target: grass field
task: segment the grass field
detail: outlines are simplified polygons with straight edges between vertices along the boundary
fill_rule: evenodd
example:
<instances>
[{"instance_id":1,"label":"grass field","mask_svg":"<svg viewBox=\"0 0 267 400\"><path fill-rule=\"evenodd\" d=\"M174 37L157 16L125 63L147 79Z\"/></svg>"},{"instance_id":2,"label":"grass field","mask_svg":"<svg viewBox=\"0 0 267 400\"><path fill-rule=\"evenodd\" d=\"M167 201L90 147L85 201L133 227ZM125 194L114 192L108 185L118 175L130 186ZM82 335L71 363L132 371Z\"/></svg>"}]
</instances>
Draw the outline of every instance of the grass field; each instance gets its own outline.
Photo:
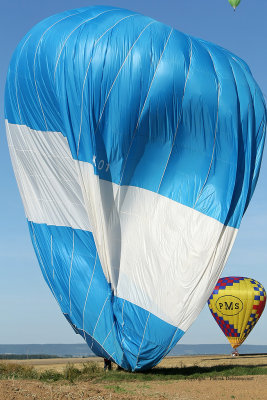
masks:
<instances>
[{"instance_id":1,"label":"grass field","mask_svg":"<svg viewBox=\"0 0 267 400\"><path fill-rule=\"evenodd\" d=\"M182 400L207 399L267 400L267 355L247 355L234 358L230 356L206 356L172 357L166 358L156 367L149 371L136 373L131 373L120 370L113 366L113 371L103 372L103 359L95 358L81 359L75 358L67 359L25 360L0 362L0 400L11 400L31 399L40 400L62 400L69 399L76 400L132 399L178 399Z\"/></svg>"}]
</instances>

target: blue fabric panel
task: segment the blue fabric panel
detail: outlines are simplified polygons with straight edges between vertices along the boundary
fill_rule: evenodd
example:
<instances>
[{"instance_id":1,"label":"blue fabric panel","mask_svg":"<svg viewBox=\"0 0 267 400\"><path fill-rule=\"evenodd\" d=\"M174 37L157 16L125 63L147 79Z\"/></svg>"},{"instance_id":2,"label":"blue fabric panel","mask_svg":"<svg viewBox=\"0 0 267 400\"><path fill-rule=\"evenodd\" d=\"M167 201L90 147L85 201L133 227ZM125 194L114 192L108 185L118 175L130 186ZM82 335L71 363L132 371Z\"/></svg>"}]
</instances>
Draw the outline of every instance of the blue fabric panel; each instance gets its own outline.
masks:
<instances>
[{"instance_id":1,"label":"blue fabric panel","mask_svg":"<svg viewBox=\"0 0 267 400\"><path fill-rule=\"evenodd\" d=\"M265 137L266 109L262 94L245 62L226 50L202 40L193 38L149 18L128 10L110 7L90 7L64 12L44 20L33 28L20 43L13 56L9 69L6 88L6 117L10 123L23 124L37 130L60 131L68 140L73 158L93 164L95 172L102 179L122 185L131 185L149 190L192 208L221 222L226 225L238 228L253 193L257 181Z\"/></svg>"},{"instance_id":2,"label":"blue fabric panel","mask_svg":"<svg viewBox=\"0 0 267 400\"><path fill-rule=\"evenodd\" d=\"M114 297L114 313L121 329L120 333L124 356L130 364L132 370L148 369L155 365L155 359L157 364L168 353L184 334L183 331L163 321L147 311L125 300Z\"/></svg>"},{"instance_id":3,"label":"blue fabric panel","mask_svg":"<svg viewBox=\"0 0 267 400\"><path fill-rule=\"evenodd\" d=\"M28 222L30 232L34 248L44 277L66 318L73 328L77 332L84 338L91 349L98 356L109 358L127 370L136 370L150 368L155 365L166 355L182 336L184 332L160 319L147 311L129 302L114 295L103 273L96 249L92 233L65 227L50 226Z\"/></svg>"}]
</instances>

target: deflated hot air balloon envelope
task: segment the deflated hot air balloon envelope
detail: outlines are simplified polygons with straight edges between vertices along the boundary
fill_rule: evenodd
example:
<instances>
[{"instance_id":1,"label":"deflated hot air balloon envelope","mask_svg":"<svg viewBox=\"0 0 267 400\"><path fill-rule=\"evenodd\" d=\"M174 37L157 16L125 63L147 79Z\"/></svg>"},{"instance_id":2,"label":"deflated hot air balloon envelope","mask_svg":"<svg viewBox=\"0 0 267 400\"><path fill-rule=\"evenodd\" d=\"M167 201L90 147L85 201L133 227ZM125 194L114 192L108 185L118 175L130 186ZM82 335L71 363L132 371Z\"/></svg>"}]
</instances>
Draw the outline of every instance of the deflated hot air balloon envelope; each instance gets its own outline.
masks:
<instances>
[{"instance_id":1,"label":"deflated hot air balloon envelope","mask_svg":"<svg viewBox=\"0 0 267 400\"><path fill-rule=\"evenodd\" d=\"M67 11L50 17L36 25L22 40L15 51L9 67L6 85L5 104L6 127L10 153L34 248L43 276L64 315L76 333L81 335L95 354L110 360L129 370L148 369L155 365L169 352L200 313L221 273L235 239L241 220L253 194L258 177L265 137L266 111L262 94L245 62L228 51L206 41L194 38L136 12L108 6L95 6Z\"/></svg>"}]
</instances>

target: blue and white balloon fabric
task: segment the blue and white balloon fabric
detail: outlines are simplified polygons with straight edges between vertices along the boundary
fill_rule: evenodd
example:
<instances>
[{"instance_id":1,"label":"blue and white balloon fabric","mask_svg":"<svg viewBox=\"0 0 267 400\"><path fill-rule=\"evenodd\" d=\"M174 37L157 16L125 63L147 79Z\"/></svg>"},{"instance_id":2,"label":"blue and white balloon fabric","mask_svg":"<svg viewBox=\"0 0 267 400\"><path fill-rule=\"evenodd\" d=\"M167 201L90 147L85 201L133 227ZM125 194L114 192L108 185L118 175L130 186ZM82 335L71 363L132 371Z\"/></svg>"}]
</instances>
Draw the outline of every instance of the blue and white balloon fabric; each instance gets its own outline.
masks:
<instances>
[{"instance_id":1,"label":"blue and white balloon fabric","mask_svg":"<svg viewBox=\"0 0 267 400\"><path fill-rule=\"evenodd\" d=\"M130 371L150 368L161 360L179 340L198 315L213 289L227 260L242 218L252 196L258 177L265 137L266 109L262 94L248 67L241 59L224 49L200 39L196 39L138 13L118 8L98 6L67 11L46 19L34 27L22 40L14 53L7 76L5 102L7 135L13 165L24 207L34 248L44 277L65 316L78 334L82 335L95 354L108 358Z\"/></svg>"}]
</instances>

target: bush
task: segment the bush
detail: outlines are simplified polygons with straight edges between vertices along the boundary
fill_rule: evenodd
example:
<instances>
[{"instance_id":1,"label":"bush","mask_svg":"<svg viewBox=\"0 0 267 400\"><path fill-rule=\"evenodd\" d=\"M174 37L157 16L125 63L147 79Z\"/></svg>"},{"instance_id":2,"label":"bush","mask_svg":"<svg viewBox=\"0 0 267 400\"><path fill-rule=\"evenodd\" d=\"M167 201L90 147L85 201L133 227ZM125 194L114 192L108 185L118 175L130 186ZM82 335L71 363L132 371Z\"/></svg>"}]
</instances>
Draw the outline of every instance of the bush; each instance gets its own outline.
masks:
<instances>
[{"instance_id":1,"label":"bush","mask_svg":"<svg viewBox=\"0 0 267 400\"><path fill-rule=\"evenodd\" d=\"M38 374L36 370L32 367L13 363L0 363L0 379L36 379L38 378Z\"/></svg>"},{"instance_id":2,"label":"bush","mask_svg":"<svg viewBox=\"0 0 267 400\"><path fill-rule=\"evenodd\" d=\"M57 381L61 379L63 379L63 375L60 373L54 370L45 370L39 374L39 379L45 381Z\"/></svg>"},{"instance_id":3,"label":"bush","mask_svg":"<svg viewBox=\"0 0 267 400\"><path fill-rule=\"evenodd\" d=\"M81 375L81 370L80 370L76 368L71 364L69 364L65 367L63 375L64 377L64 378L71 382L72 382L76 379Z\"/></svg>"},{"instance_id":4,"label":"bush","mask_svg":"<svg viewBox=\"0 0 267 400\"><path fill-rule=\"evenodd\" d=\"M94 374L101 371L100 370L100 369L96 363L92 362L88 362L83 364L83 367L81 371L82 374L87 374L89 375Z\"/></svg>"}]
</instances>

